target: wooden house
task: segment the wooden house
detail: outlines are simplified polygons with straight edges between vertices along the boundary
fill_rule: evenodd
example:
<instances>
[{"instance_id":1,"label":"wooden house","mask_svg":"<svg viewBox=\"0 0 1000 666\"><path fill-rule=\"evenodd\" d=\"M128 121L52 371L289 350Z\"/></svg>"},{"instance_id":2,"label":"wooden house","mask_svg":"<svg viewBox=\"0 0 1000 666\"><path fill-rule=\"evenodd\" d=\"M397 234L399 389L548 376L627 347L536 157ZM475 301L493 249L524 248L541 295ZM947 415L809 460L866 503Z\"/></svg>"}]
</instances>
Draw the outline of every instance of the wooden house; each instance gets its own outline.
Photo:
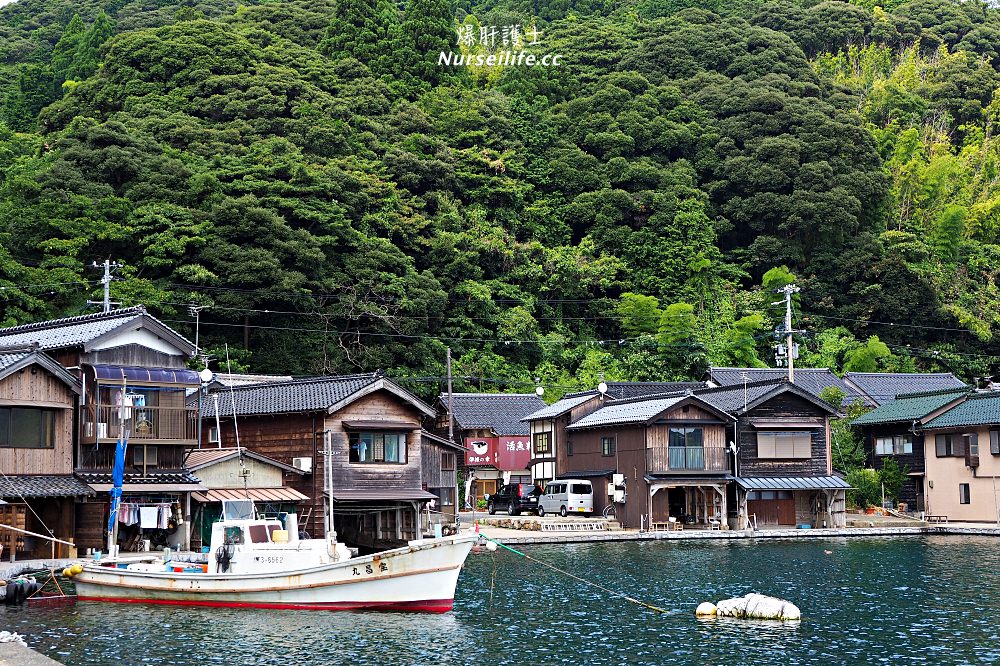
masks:
<instances>
[{"instance_id":1,"label":"wooden house","mask_svg":"<svg viewBox=\"0 0 1000 666\"><path fill-rule=\"evenodd\" d=\"M314 536L323 534L325 521L324 476L327 462L323 455L326 438L331 442L334 511L333 526L343 541L362 548L375 550L398 545L420 536L420 515L426 503L437 497L422 487L422 420L435 417L434 410L404 388L375 373L236 386L210 393L203 401L203 447L236 447L238 435L240 446L305 472L301 478L288 478L286 484L310 498L301 504L300 527Z\"/></svg>"},{"instance_id":2,"label":"wooden house","mask_svg":"<svg viewBox=\"0 0 1000 666\"><path fill-rule=\"evenodd\" d=\"M733 418L695 395L683 394L670 397L653 397L609 402L567 425L567 446L572 448L563 477L590 477L594 488L595 510L612 496L609 487L615 473L623 475L626 497L622 507L616 510L619 521L628 527L654 529L667 525L671 518L708 525L723 523L727 512L725 487L731 479L731 464L726 447L726 430Z\"/></svg>"},{"instance_id":3,"label":"wooden house","mask_svg":"<svg viewBox=\"0 0 1000 666\"><path fill-rule=\"evenodd\" d=\"M926 489L927 457L925 451L925 423L944 413L967 398L973 392L968 388L952 388L934 391L900 395L894 399L886 401L877 408L853 420L853 426L860 431L868 467L877 470L881 469L886 460L895 460L901 469L906 469L908 478L901 489L899 500L911 511L926 511Z\"/></svg>"},{"instance_id":4,"label":"wooden house","mask_svg":"<svg viewBox=\"0 0 1000 666\"><path fill-rule=\"evenodd\" d=\"M458 462L464 457L465 451L464 447L448 439L426 431L421 431L421 445L422 483L423 489L436 496L436 500L432 500L430 523L439 522L446 524L454 523L457 515L458 482L457 477Z\"/></svg>"},{"instance_id":5,"label":"wooden house","mask_svg":"<svg viewBox=\"0 0 1000 666\"><path fill-rule=\"evenodd\" d=\"M74 504L76 500L94 494L92 490L73 476L73 417L81 385L74 376L44 353L34 348L22 349L6 348L0 351L0 489L0 523L37 534L50 535L64 541L73 541L75 537L75 519ZM66 557L75 555L68 546L50 542L22 532L0 529L0 546L7 559Z\"/></svg>"},{"instance_id":6,"label":"wooden house","mask_svg":"<svg viewBox=\"0 0 1000 666\"><path fill-rule=\"evenodd\" d=\"M75 475L97 494L76 505L76 534L79 547L104 547L116 439L127 433L128 447L123 502L136 509L156 507L160 517L154 522L122 523L119 544L127 550L147 538L182 547L189 544L190 492L206 489L183 466L184 450L195 445L198 422L196 406L186 405L185 395L200 388L199 375L185 366L195 349L192 344L140 306L0 329L0 345L36 345L79 379L81 389L76 427Z\"/></svg>"},{"instance_id":7,"label":"wooden house","mask_svg":"<svg viewBox=\"0 0 1000 666\"><path fill-rule=\"evenodd\" d=\"M736 478L729 495L735 504L735 512L730 513L731 528L743 529L749 526L783 526L842 527L846 525L845 494L849 484L833 472L830 442L830 418L840 413L813 392L783 378L715 388L695 392L698 396L736 419L731 445L737 452L733 473Z\"/></svg>"},{"instance_id":8,"label":"wooden house","mask_svg":"<svg viewBox=\"0 0 1000 666\"><path fill-rule=\"evenodd\" d=\"M209 543L213 524L222 514L222 500L252 500L259 515L280 517L288 513L299 513L302 502L308 501L309 497L286 483L286 479L299 479L307 473L303 470L267 457L250 450L218 447L192 449L187 454L184 466L198 477L207 490L193 493L194 507L192 514L192 548L197 549Z\"/></svg>"},{"instance_id":9,"label":"wooden house","mask_svg":"<svg viewBox=\"0 0 1000 666\"><path fill-rule=\"evenodd\" d=\"M443 393L439 398L439 406L444 416L438 420L435 430L440 437L448 431L448 414L451 414L453 435L467 451L461 463L462 471L471 482L470 494L480 501L504 483L531 483L529 465L531 458L531 445L528 425L521 419L545 406L544 401L537 394L483 393L452 393L450 397Z\"/></svg>"}]
</instances>

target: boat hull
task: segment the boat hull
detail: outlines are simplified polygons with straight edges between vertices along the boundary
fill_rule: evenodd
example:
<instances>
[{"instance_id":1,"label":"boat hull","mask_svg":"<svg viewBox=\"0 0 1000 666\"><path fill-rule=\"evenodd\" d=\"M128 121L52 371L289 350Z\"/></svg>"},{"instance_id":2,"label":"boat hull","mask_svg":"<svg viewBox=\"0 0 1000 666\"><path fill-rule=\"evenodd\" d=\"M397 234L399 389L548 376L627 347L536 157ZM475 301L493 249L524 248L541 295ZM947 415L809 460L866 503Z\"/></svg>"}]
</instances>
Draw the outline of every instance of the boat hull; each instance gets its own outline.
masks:
<instances>
[{"instance_id":1,"label":"boat hull","mask_svg":"<svg viewBox=\"0 0 1000 666\"><path fill-rule=\"evenodd\" d=\"M415 542L406 547L311 568L260 574L221 574L150 572L121 569L88 563L74 579L79 600L109 602L305 610L372 610L426 612L446 612L452 608L459 572L477 536L469 535Z\"/></svg>"}]
</instances>

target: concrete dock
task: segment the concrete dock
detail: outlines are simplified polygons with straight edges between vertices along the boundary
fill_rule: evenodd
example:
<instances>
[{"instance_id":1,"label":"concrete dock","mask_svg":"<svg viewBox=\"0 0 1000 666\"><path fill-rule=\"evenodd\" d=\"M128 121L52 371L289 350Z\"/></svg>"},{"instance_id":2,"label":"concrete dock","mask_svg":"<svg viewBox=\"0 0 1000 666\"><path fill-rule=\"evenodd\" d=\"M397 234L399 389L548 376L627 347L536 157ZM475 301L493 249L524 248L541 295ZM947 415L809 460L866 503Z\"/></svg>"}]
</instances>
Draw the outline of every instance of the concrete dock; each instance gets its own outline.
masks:
<instances>
[{"instance_id":1,"label":"concrete dock","mask_svg":"<svg viewBox=\"0 0 1000 666\"><path fill-rule=\"evenodd\" d=\"M10 643L0 643L0 666L62 666L59 662L53 660L31 649L14 642Z\"/></svg>"}]
</instances>

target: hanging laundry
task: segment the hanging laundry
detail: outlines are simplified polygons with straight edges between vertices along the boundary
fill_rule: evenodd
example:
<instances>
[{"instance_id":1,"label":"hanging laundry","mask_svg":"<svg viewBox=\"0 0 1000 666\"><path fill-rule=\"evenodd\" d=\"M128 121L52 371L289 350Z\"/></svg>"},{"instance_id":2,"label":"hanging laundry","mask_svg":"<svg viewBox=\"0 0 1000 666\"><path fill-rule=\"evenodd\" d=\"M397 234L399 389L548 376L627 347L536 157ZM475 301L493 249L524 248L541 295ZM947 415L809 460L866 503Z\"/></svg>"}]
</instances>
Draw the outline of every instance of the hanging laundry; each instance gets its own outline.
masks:
<instances>
[{"instance_id":1,"label":"hanging laundry","mask_svg":"<svg viewBox=\"0 0 1000 666\"><path fill-rule=\"evenodd\" d=\"M158 517L159 511L157 506L144 506L139 508L140 518L140 529L156 529L158 526Z\"/></svg>"}]
</instances>

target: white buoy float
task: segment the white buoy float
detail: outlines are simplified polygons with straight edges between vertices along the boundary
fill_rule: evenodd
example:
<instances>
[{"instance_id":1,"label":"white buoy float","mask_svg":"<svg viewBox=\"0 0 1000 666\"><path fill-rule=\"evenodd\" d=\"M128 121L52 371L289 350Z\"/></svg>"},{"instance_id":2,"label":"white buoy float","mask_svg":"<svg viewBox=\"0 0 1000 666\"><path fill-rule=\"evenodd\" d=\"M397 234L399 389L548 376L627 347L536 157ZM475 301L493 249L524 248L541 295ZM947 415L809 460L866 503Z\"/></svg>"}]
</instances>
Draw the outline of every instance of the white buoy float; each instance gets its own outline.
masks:
<instances>
[{"instance_id":1,"label":"white buoy float","mask_svg":"<svg viewBox=\"0 0 1000 666\"><path fill-rule=\"evenodd\" d=\"M704 602L698 606L695 612L698 617L711 617L711 616L789 621L796 621L801 619L801 613L798 607L788 601L755 593L750 593L743 597L722 600L715 604Z\"/></svg>"}]
</instances>

